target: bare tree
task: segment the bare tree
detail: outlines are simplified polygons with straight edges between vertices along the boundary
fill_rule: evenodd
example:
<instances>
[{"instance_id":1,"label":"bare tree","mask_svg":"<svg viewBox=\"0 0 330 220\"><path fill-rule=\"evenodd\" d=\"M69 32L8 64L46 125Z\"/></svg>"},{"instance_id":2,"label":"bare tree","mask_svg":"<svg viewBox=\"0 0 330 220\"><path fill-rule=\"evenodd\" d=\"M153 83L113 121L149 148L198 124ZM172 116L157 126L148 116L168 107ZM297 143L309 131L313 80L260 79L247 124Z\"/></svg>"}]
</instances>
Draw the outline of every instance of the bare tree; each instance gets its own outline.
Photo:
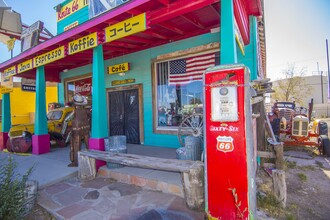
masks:
<instances>
[{"instance_id":1,"label":"bare tree","mask_svg":"<svg viewBox=\"0 0 330 220\"><path fill-rule=\"evenodd\" d=\"M285 101L294 101L298 104L303 105L305 97L309 95L310 95L311 91L312 88L308 85L306 83L304 77L306 71L305 68L297 69L294 64L288 64L288 68L282 71L283 76L284 74L284 79L279 80L273 83L273 88L276 92L272 94L272 99L274 100Z\"/></svg>"}]
</instances>

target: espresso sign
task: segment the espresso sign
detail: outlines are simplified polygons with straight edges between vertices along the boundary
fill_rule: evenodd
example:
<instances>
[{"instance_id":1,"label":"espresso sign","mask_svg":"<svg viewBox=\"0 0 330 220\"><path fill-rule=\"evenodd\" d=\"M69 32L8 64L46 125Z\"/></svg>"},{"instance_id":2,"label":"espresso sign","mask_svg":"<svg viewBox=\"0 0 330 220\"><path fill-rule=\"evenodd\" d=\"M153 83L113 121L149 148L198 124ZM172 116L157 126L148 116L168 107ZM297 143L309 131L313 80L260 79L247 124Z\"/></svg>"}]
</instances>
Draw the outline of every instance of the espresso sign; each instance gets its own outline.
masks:
<instances>
[{"instance_id":1,"label":"espresso sign","mask_svg":"<svg viewBox=\"0 0 330 220\"><path fill-rule=\"evenodd\" d=\"M48 64L57 60L64 58L65 54L64 53L64 46L59 47L49 52L43 54L34 58L33 60L34 64L34 67L38 67L43 65Z\"/></svg>"},{"instance_id":2,"label":"espresso sign","mask_svg":"<svg viewBox=\"0 0 330 220\"><path fill-rule=\"evenodd\" d=\"M91 34L80 38L76 40L70 42L69 45L68 50L68 54L71 55L88 49L96 47L98 45L97 36L97 32Z\"/></svg>"},{"instance_id":3,"label":"espresso sign","mask_svg":"<svg viewBox=\"0 0 330 220\"><path fill-rule=\"evenodd\" d=\"M22 73L29 70L33 69L32 59L31 59L29 60L28 60L19 64L18 64L17 68L18 67L17 71L18 75L20 73Z\"/></svg>"}]
</instances>

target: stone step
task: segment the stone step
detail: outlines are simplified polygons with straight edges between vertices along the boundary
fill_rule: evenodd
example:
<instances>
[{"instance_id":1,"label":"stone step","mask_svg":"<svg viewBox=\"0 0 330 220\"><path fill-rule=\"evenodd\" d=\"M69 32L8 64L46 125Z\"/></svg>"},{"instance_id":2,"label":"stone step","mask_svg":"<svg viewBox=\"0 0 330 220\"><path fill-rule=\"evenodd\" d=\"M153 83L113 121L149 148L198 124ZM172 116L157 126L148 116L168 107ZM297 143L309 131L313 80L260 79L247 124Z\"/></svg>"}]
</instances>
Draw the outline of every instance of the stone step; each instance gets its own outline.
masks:
<instances>
[{"instance_id":1,"label":"stone step","mask_svg":"<svg viewBox=\"0 0 330 220\"><path fill-rule=\"evenodd\" d=\"M183 189L181 179L181 174L176 172L171 172L140 168L130 167L123 167L121 168L109 169L106 165L101 167L98 171L98 175L102 177L115 179L119 182L136 185L150 190L159 191L170 194L178 196L184 199Z\"/></svg>"}]
</instances>

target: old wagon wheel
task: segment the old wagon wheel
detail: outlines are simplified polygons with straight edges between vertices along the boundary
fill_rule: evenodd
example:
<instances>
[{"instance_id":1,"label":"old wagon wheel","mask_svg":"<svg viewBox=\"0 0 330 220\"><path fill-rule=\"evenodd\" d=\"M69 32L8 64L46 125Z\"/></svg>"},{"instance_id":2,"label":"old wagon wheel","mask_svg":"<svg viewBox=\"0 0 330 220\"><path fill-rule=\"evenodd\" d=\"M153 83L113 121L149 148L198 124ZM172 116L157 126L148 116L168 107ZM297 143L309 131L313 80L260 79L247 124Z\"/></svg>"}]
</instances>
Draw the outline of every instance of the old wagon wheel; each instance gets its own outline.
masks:
<instances>
[{"instance_id":1,"label":"old wagon wheel","mask_svg":"<svg viewBox=\"0 0 330 220\"><path fill-rule=\"evenodd\" d=\"M180 125L178 129L178 139L180 143L181 146L184 147L184 139L186 136L190 136L199 137L201 140L202 143L203 139L203 114L194 114L184 118Z\"/></svg>"}]
</instances>

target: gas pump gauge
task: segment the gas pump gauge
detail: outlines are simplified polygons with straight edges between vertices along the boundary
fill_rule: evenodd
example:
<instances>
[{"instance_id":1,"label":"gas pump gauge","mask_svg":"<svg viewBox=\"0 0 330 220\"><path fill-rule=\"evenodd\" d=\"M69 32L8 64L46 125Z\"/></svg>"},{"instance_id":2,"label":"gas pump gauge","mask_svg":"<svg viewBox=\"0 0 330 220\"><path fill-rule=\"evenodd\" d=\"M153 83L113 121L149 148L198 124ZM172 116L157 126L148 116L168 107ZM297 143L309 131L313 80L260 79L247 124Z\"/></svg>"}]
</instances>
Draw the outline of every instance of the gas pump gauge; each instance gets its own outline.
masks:
<instances>
[{"instance_id":1,"label":"gas pump gauge","mask_svg":"<svg viewBox=\"0 0 330 220\"><path fill-rule=\"evenodd\" d=\"M237 86L229 85L230 86L225 86L215 87L211 88L211 120L217 122L229 122L238 121L237 88Z\"/></svg>"}]
</instances>

